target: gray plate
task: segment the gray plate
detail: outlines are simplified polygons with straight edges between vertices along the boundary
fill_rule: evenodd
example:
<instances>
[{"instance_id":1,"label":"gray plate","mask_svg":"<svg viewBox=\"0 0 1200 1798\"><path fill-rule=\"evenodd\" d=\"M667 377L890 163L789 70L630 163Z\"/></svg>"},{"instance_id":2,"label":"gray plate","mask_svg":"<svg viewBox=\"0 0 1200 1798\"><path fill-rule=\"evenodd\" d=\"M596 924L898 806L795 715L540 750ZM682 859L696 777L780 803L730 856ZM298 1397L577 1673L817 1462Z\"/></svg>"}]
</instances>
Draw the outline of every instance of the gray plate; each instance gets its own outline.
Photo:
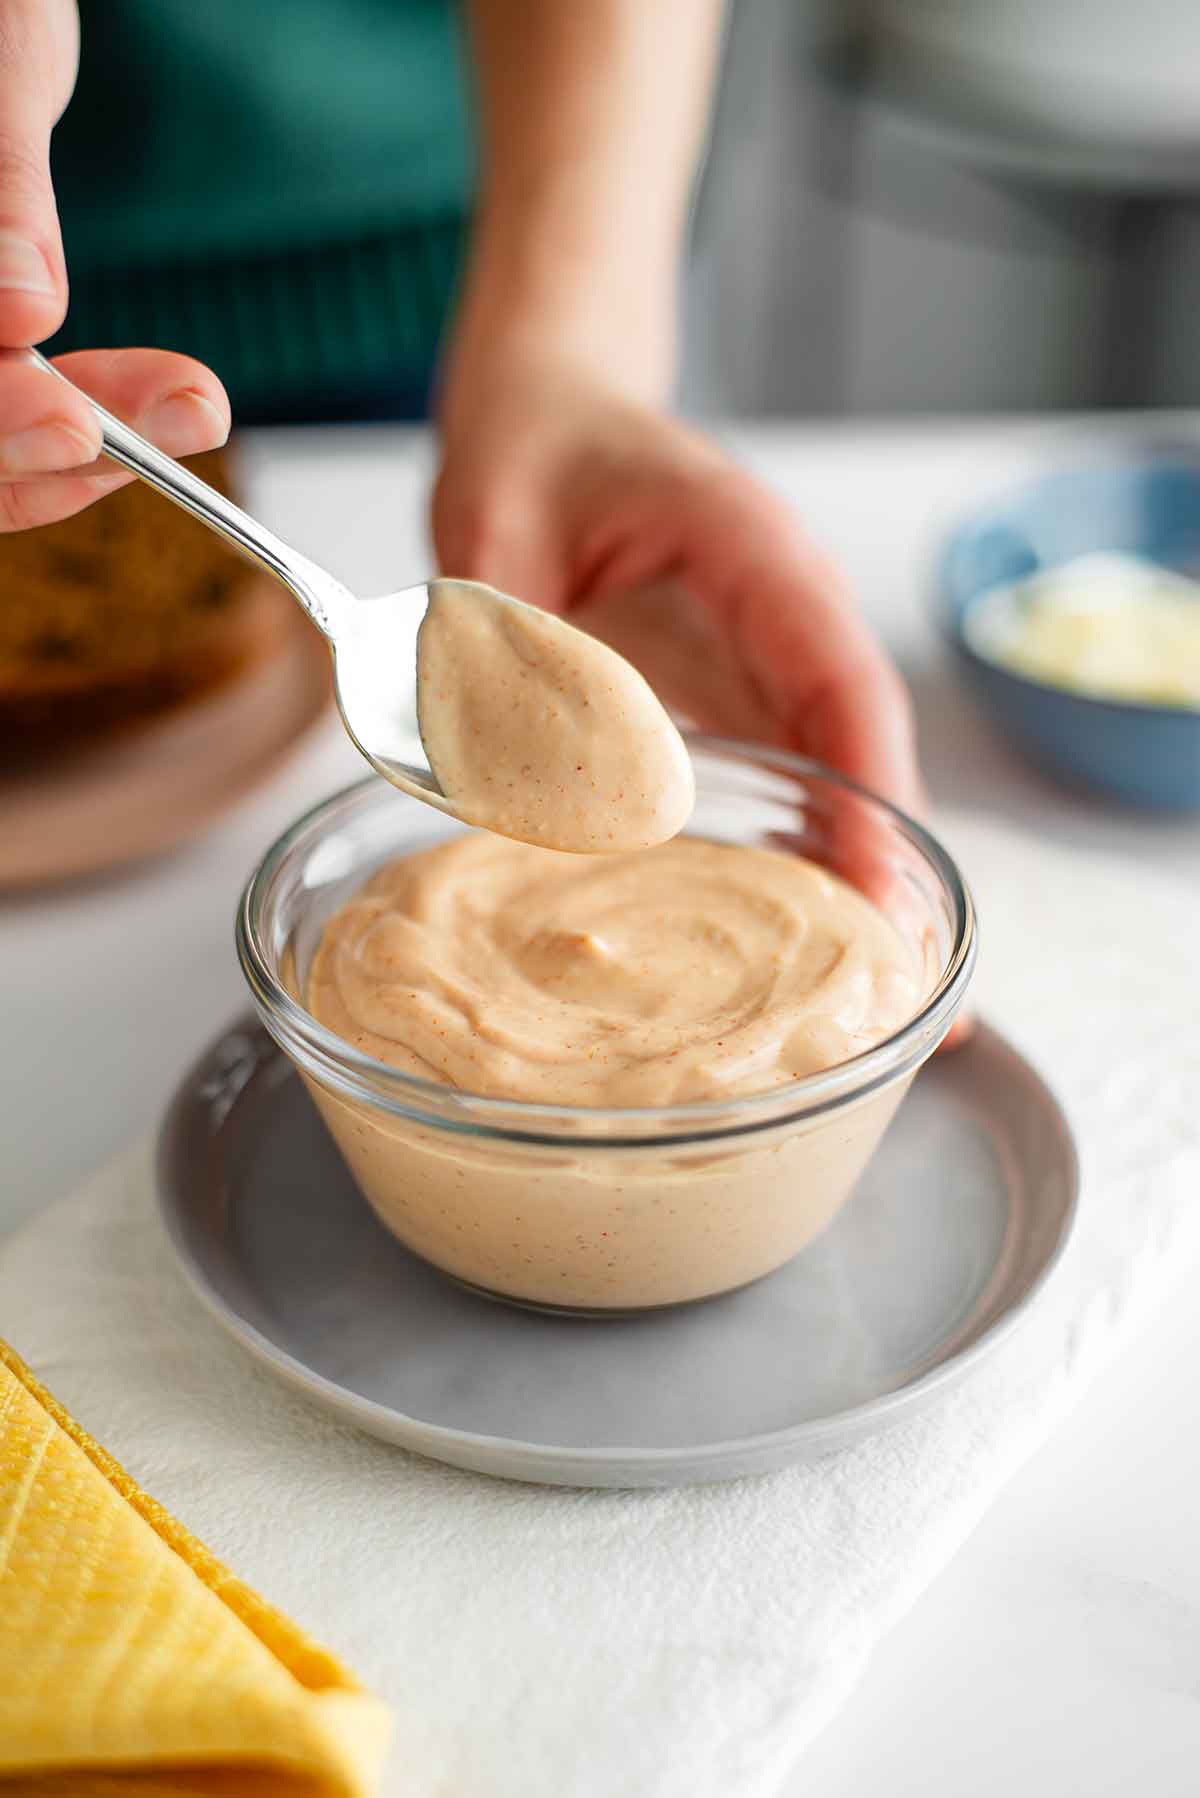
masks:
<instances>
[{"instance_id":1,"label":"gray plate","mask_svg":"<svg viewBox=\"0 0 1200 1798\"><path fill-rule=\"evenodd\" d=\"M1063 1249L1074 1215L1078 1171L1069 1127L1038 1075L993 1031L981 1027L969 1047L926 1066L851 1203L816 1244L775 1274L730 1296L639 1319L595 1321L537 1316L463 1292L405 1251L380 1225L354 1186L290 1065L252 1020L226 1031L187 1078L164 1121L159 1160L162 1213L186 1274L211 1311L243 1345L316 1401L369 1432L452 1464L508 1477L565 1485L654 1486L732 1477L814 1457L895 1419L965 1372L1017 1322Z\"/></svg>"}]
</instances>

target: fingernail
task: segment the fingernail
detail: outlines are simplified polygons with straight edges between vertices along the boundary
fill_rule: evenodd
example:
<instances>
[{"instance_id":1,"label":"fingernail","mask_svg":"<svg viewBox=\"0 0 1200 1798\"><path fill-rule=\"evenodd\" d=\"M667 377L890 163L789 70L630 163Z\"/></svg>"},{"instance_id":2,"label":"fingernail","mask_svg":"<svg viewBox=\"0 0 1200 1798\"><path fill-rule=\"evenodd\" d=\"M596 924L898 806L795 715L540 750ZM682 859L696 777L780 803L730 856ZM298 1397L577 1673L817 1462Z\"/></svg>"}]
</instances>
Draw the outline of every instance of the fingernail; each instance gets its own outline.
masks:
<instances>
[{"instance_id":1,"label":"fingernail","mask_svg":"<svg viewBox=\"0 0 1200 1798\"><path fill-rule=\"evenodd\" d=\"M0 289L53 297L55 293L55 285L48 265L42 253L34 243L10 231L0 230Z\"/></svg>"},{"instance_id":2,"label":"fingernail","mask_svg":"<svg viewBox=\"0 0 1200 1798\"><path fill-rule=\"evenodd\" d=\"M31 427L0 442L0 463L8 474L20 476L51 473L80 467L94 461L99 452L99 436L91 438L69 424L57 422L48 422Z\"/></svg>"},{"instance_id":3,"label":"fingernail","mask_svg":"<svg viewBox=\"0 0 1200 1798\"><path fill-rule=\"evenodd\" d=\"M189 388L170 395L153 406L141 421L142 430L161 448L172 454L187 454L211 445L215 447L226 440L228 429L223 415L201 394Z\"/></svg>"}]
</instances>

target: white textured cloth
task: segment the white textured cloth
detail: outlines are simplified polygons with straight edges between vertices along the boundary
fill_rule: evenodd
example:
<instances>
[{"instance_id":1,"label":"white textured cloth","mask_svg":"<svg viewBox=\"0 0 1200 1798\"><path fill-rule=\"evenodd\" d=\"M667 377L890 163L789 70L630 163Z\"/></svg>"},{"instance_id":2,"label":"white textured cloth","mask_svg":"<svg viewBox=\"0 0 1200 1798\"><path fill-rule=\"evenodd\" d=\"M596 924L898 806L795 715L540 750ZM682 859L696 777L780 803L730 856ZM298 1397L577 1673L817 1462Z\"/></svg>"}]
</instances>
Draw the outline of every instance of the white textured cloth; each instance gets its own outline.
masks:
<instances>
[{"instance_id":1,"label":"white textured cloth","mask_svg":"<svg viewBox=\"0 0 1200 1798\"><path fill-rule=\"evenodd\" d=\"M1143 882L1135 868L1065 855L990 825L950 821L947 833L975 883L984 922L980 1006L1039 1063L1066 1103L1081 1143L1085 1191L1076 1244L1022 1332L922 1415L811 1467L722 1486L649 1493L568 1492L495 1482L428 1463L343 1429L258 1370L202 1312L181 1283L153 1210L149 1155L142 1149L0 1248L0 1331L132 1473L235 1568L340 1653L395 1707L397 1727L388 1798L762 1798L776 1791L795 1758L850 1690L872 1646L953 1554L1001 1484L1038 1443L1135 1318L1200 1248L1200 1073L1194 895Z\"/></svg>"}]
</instances>

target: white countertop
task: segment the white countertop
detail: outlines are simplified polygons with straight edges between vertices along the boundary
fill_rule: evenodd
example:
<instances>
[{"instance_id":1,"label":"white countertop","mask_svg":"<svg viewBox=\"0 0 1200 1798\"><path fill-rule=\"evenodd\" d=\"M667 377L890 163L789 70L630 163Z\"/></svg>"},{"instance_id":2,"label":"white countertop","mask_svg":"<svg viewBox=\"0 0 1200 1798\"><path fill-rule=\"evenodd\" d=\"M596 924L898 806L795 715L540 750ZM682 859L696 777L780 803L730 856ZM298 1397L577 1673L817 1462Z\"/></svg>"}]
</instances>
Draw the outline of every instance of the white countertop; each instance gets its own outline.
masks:
<instances>
[{"instance_id":1,"label":"white countertop","mask_svg":"<svg viewBox=\"0 0 1200 1798\"><path fill-rule=\"evenodd\" d=\"M804 1758L787 1791L831 1798L992 1798L1126 1795L1138 1785L1159 1798L1191 1798L1200 1776L1200 1439L1195 1423L1200 1312L1182 1289L996 1503L950 1568L881 1647L854 1699ZM196 846L126 877L0 901L0 990L5 994L5 1062L0 1089L0 1229L52 1201L155 1121L178 1076L243 999L232 947L232 910L245 877L265 843L306 804L360 771L356 754L326 726L285 771ZM1023 766L977 715L952 678L926 614L927 572L941 528L960 511L1040 467L1088 457L1139 432L1137 420L754 429L730 433L740 454L792 499L813 532L838 559L915 687L926 771L936 804L983 808L1070 843L1123 852L1148 870L1200 890L1200 821L1160 822L1060 791ZM429 449L417 433L371 429L258 434L246 448L253 504L270 523L361 591L388 591L427 571L421 511ZM1197 420L1158 418L1149 429L1196 434Z\"/></svg>"}]
</instances>

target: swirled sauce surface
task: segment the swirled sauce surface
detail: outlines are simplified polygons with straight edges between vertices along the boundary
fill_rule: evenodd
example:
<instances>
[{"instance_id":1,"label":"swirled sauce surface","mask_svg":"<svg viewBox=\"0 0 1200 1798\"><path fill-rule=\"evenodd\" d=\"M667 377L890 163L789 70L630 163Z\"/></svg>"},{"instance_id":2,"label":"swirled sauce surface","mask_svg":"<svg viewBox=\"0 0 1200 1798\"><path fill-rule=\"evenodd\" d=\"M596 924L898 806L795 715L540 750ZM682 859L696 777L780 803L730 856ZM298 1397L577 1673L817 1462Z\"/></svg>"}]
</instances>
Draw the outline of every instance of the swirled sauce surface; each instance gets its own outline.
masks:
<instances>
[{"instance_id":1,"label":"swirled sauce surface","mask_svg":"<svg viewBox=\"0 0 1200 1798\"><path fill-rule=\"evenodd\" d=\"M595 858L555 853L485 833L470 833L387 865L328 922L309 975L308 1008L319 1021L361 1050L399 1069L479 1095L584 1106L653 1106L758 1093L846 1061L899 1027L918 1007L925 987L917 959L885 916L854 889L811 862L781 852L683 837L642 853Z\"/></svg>"},{"instance_id":2,"label":"swirled sauce surface","mask_svg":"<svg viewBox=\"0 0 1200 1798\"><path fill-rule=\"evenodd\" d=\"M555 617L475 583L440 580L431 584L429 604L418 635L417 692L419 727L431 770L459 818L512 838L558 850L588 853L644 849L673 837L690 817L695 797L693 767L678 731L643 677L614 650Z\"/></svg>"}]
</instances>

